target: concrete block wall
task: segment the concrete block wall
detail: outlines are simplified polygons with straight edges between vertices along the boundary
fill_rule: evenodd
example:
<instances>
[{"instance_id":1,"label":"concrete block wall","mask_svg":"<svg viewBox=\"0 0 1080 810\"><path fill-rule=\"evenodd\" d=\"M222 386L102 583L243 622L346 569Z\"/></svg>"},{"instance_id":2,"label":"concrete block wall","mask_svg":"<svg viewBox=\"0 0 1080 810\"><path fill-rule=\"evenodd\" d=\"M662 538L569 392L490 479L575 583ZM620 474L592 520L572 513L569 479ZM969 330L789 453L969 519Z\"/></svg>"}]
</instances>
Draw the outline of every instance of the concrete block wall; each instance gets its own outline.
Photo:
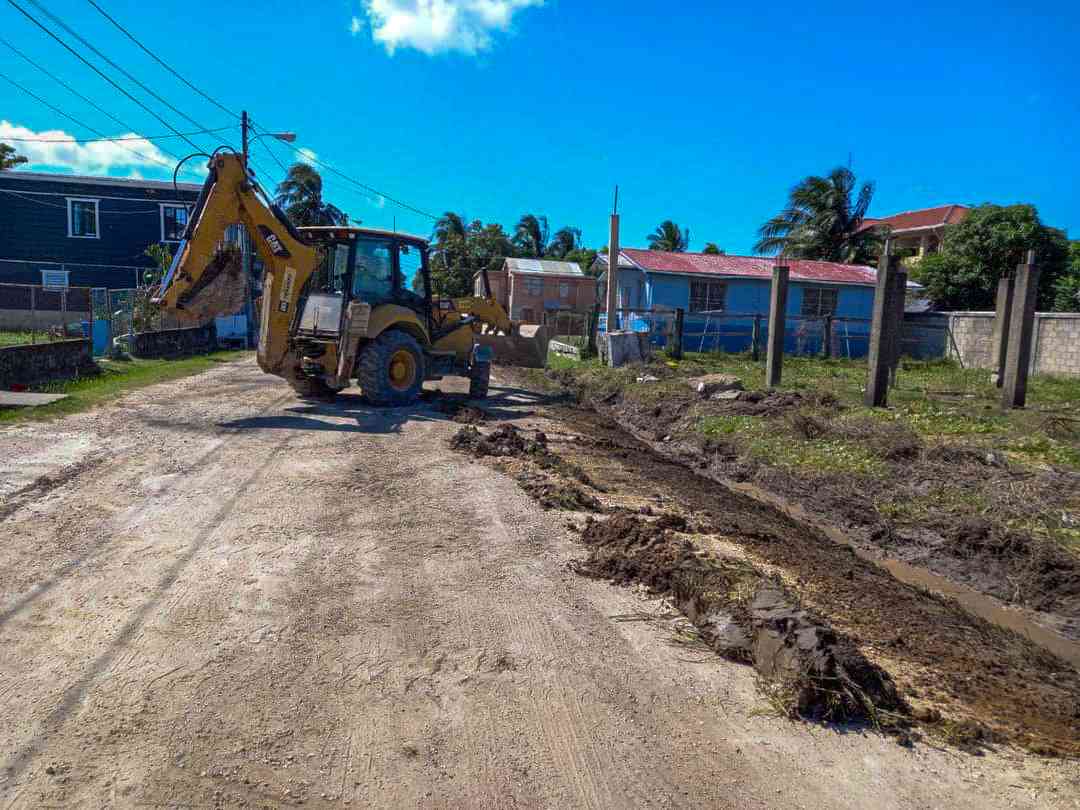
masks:
<instances>
[{"instance_id":1,"label":"concrete block wall","mask_svg":"<svg viewBox=\"0 0 1080 810\"><path fill-rule=\"evenodd\" d=\"M0 348L0 388L9 390L16 386L34 386L49 382L91 375L99 372L91 357L91 344L89 340L67 340L53 342Z\"/></svg>"},{"instance_id":2,"label":"concrete block wall","mask_svg":"<svg viewBox=\"0 0 1080 810\"><path fill-rule=\"evenodd\" d=\"M949 356L956 357L959 350L959 357L966 368L991 368L994 364L992 358L992 337L994 312L955 312L949 314L949 328L952 332L953 342L948 346Z\"/></svg>"},{"instance_id":3,"label":"concrete block wall","mask_svg":"<svg viewBox=\"0 0 1080 810\"><path fill-rule=\"evenodd\" d=\"M1080 375L1080 313L1036 313L1033 338L1033 360L1031 370L1033 374ZM994 364L991 355L994 312L959 312L949 314L949 324L962 363L969 368L992 368ZM948 348L948 356L956 357L956 351L950 344Z\"/></svg>"},{"instance_id":4,"label":"concrete block wall","mask_svg":"<svg viewBox=\"0 0 1080 810\"><path fill-rule=\"evenodd\" d=\"M1080 375L1080 313L1044 313L1036 315L1033 349L1034 355L1033 370L1036 373L1070 375Z\"/></svg>"},{"instance_id":5,"label":"concrete block wall","mask_svg":"<svg viewBox=\"0 0 1080 810\"><path fill-rule=\"evenodd\" d=\"M136 333L131 337L130 352L132 356L142 358L155 358L178 357L209 353L217 348L215 328L212 323L207 326Z\"/></svg>"}]
</instances>

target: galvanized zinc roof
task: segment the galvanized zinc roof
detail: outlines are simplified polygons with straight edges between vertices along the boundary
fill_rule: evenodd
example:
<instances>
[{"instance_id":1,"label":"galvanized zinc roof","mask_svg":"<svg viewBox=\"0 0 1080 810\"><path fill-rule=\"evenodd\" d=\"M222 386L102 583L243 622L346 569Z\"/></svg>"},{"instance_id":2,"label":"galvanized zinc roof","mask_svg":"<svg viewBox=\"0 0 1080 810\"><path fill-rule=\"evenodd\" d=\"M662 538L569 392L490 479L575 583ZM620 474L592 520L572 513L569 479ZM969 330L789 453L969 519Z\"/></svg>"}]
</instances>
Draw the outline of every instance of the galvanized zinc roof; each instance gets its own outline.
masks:
<instances>
[{"instance_id":1,"label":"galvanized zinc roof","mask_svg":"<svg viewBox=\"0 0 1080 810\"><path fill-rule=\"evenodd\" d=\"M585 277L585 275L578 263L539 259L507 258L505 262L505 267L515 273L527 273L549 275Z\"/></svg>"}]
</instances>

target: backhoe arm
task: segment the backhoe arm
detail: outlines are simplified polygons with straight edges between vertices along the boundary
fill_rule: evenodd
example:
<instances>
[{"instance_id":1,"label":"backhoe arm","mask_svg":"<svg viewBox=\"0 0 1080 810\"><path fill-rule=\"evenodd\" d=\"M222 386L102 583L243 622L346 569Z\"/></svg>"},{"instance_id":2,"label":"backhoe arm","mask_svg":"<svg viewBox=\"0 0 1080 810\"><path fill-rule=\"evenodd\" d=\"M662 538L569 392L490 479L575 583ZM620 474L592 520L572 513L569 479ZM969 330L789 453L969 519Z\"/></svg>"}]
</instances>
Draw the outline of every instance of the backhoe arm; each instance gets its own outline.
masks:
<instances>
[{"instance_id":1,"label":"backhoe arm","mask_svg":"<svg viewBox=\"0 0 1080 810\"><path fill-rule=\"evenodd\" d=\"M305 243L289 222L263 198L256 185L247 177L239 155L222 153L211 160L210 171L157 300L165 308L191 320L235 314L247 297L248 281L235 253L221 249L228 227L238 223L245 226L265 267L258 317L259 323L258 363L264 371L292 380L300 377L300 358L291 350L290 329L303 288L317 267L320 257L316 249Z\"/></svg>"}]
</instances>

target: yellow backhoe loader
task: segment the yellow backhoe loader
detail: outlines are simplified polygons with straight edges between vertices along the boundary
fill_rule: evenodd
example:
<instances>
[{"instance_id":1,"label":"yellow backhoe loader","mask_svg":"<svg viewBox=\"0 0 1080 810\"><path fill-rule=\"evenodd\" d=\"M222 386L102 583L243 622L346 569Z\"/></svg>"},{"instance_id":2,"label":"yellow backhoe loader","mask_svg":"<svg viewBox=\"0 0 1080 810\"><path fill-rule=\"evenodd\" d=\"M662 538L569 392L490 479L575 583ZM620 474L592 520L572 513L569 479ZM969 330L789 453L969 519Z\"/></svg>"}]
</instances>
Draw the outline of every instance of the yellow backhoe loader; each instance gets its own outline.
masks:
<instances>
[{"instance_id":1,"label":"yellow backhoe loader","mask_svg":"<svg viewBox=\"0 0 1080 810\"><path fill-rule=\"evenodd\" d=\"M394 232L350 227L294 227L248 174L239 155L224 153L211 157L208 177L191 214L182 240L156 300L179 317L194 322L239 311L250 294L249 281L235 252L222 245L228 228L239 223L247 229L264 266L261 295L256 302L258 333L257 360L263 371L286 379L302 397L329 397L357 380L367 398L377 405L402 405L417 399L424 381L455 375L469 378L471 397L486 397L492 360L537 368L545 365L549 339L545 327L514 324L485 284L486 295L473 298L431 299L427 240Z\"/></svg>"}]
</instances>

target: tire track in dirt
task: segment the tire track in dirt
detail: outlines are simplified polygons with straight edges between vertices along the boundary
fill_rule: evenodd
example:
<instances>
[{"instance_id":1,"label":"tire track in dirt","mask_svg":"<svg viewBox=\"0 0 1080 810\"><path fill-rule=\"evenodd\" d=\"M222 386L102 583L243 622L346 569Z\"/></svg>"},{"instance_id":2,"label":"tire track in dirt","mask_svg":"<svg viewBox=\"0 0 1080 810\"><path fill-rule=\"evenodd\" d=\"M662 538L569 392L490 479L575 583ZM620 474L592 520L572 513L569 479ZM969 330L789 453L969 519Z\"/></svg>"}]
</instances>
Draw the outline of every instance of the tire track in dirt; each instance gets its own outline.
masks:
<instances>
[{"instance_id":1,"label":"tire track in dirt","mask_svg":"<svg viewBox=\"0 0 1080 810\"><path fill-rule=\"evenodd\" d=\"M39 724L39 730L7 759L3 769L9 778L17 779L35 757L42 753L49 737L57 733L82 704L89 690L95 686L100 687L103 676L143 624L161 596L143 603L128 620L104 652L99 655L77 680L66 688L58 704ZM280 453L288 447L287 437L273 448L267 457L214 514L183 553L176 560L157 583L155 589L160 595L168 592L192 560L226 519L249 488L258 481Z\"/></svg>"}]
</instances>

